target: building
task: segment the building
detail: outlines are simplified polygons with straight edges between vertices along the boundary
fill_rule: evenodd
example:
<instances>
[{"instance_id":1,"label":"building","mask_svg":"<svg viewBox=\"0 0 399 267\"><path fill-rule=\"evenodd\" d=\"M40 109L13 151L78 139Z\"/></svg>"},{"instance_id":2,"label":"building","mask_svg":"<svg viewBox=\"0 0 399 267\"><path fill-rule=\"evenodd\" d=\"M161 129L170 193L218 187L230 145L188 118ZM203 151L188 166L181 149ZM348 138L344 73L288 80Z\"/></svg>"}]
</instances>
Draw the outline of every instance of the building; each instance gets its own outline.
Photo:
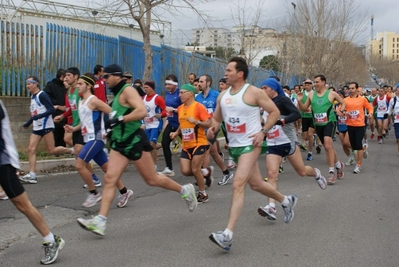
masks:
<instances>
[{"instance_id":1,"label":"building","mask_svg":"<svg viewBox=\"0 0 399 267\"><path fill-rule=\"evenodd\" d=\"M184 49L186 52L199 54L207 57L214 58L215 58L216 54L216 52L214 51L207 50L205 46L185 46Z\"/></svg>"},{"instance_id":2,"label":"building","mask_svg":"<svg viewBox=\"0 0 399 267\"><path fill-rule=\"evenodd\" d=\"M392 32L379 32L374 40L371 40L370 45L371 56L374 57L383 58L393 60L399 60L399 34Z\"/></svg>"}]
</instances>

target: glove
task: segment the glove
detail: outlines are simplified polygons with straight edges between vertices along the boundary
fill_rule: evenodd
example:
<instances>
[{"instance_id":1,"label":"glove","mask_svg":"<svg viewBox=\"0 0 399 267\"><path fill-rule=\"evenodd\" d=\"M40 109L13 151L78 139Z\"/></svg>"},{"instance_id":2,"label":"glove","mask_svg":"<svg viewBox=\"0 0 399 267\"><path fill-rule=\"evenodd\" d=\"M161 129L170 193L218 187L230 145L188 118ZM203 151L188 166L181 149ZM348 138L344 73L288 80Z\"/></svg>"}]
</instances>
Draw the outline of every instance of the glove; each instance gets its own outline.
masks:
<instances>
[{"instance_id":1,"label":"glove","mask_svg":"<svg viewBox=\"0 0 399 267\"><path fill-rule=\"evenodd\" d=\"M385 119L389 118L388 117L388 114L386 112L383 117Z\"/></svg>"},{"instance_id":2,"label":"glove","mask_svg":"<svg viewBox=\"0 0 399 267\"><path fill-rule=\"evenodd\" d=\"M285 124L285 119L279 119L275 124L275 125L279 125L284 126Z\"/></svg>"},{"instance_id":3,"label":"glove","mask_svg":"<svg viewBox=\"0 0 399 267\"><path fill-rule=\"evenodd\" d=\"M31 117L27 122L23 124L23 128L27 128L32 124L33 120Z\"/></svg>"},{"instance_id":4,"label":"glove","mask_svg":"<svg viewBox=\"0 0 399 267\"><path fill-rule=\"evenodd\" d=\"M124 118L122 117L124 116L119 116L119 117L107 120L105 123L105 128L108 129L112 129L116 126L122 123L123 123Z\"/></svg>"}]
</instances>

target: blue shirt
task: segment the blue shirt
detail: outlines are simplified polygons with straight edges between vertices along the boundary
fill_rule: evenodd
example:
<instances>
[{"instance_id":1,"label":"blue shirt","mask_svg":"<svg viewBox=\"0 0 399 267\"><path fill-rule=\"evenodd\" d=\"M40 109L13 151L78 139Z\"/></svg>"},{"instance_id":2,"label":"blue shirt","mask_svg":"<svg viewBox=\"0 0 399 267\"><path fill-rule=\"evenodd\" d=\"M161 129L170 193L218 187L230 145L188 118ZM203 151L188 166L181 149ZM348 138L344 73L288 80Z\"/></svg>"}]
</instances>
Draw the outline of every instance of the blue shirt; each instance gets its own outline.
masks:
<instances>
[{"instance_id":1,"label":"blue shirt","mask_svg":"<svg viewBox=\"0 0 399 267\"><path fill-rule=\"evenodd\" d=\"M178 87L173 93L167 92L166 91L165 99L165 103L166 107L171 107L175 108L179 107L182 103L180 98L179 95L180 90ZM171 115L167 114L167 119L169 124L173 127L178 128L179 126L178 118L178 114L176 113L171 113L174 115L170 116Z\"/></svg>"},{"instance_id":2,"label":"blue shirt","mask_svg":"<svg viewBox=\"0 0 399 267\"><path fill-rule=\"evenodd\" d=\"M207 96L205 97L202 92L196 96L195 100L205 106L209 114L213 114L216 108L217 100L219 94L216 90L210 89Z\"/></svg>"}]
</instances>

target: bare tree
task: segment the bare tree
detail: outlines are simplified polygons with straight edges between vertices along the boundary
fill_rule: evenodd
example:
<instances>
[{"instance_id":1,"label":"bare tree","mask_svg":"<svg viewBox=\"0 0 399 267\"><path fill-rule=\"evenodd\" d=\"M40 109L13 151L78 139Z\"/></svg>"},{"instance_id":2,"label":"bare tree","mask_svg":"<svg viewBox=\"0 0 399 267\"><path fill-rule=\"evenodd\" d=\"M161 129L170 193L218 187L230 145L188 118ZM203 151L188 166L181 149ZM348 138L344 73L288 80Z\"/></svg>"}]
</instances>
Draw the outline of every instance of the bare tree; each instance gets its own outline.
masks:
<instances>
[{"instance_id":1,"label":"bare tree","mask_svg":"<svg viewBox=\"0 0 399 267\"><path fill-rule=\"evenodd\" d=\"M365 61L360 58L354 43L360 39L366 28L367 16L366 12L361 11L360 5L355 4L355 0L338 0L334 1L324 0L298 0L289 7L290 11L290 19L286 24L284 35L282 54L281 60L287 61L283 65L290 67L290 71L300 76L307 77L311 77L318 74L323 74L328 78L330 82L337 84L344 81L355 80L361 83L367 81L367 65ZM356 67L357 73L352 72L354 67Z\"/></svg>"},{"instance_id":2,"label":"bare tree","mask_svg":"<svg viewBox=\"0 0 399 267\"><path fill-rule=\"evenodd\" d=\"M103 8L109 10L115 11L116 14L128 14L137 22L142 34L143 40L143 48L145 56L145 62L143 80L149 80L152 72L152 57L153 57L151 45L151 30L152 22L154 17L159 19L158 13L168 12L173 15L179 14L184 16L181 10L188 9L192 10L198 14L199 18L206 21L206 18L202 12L197 9L195 5L198 3L203 3L207 0L102 0L95 0L90 3L97 5L100 9Z\"/></svg>"},{"instance_id":3,"label":"bare tree","mask_svg":"<svg viewBox=\"0 0 399 267\"><path fill-rule=\"evenodd\" d=\"M372 58L373 66L372 65L373 71L380 79L383 79L385 84L389 84L392 85L396 84L398 80L399 66L399 62L397 61L387 60L389 59L378 57L377 56Z\"/></svg>"}]
</instances>

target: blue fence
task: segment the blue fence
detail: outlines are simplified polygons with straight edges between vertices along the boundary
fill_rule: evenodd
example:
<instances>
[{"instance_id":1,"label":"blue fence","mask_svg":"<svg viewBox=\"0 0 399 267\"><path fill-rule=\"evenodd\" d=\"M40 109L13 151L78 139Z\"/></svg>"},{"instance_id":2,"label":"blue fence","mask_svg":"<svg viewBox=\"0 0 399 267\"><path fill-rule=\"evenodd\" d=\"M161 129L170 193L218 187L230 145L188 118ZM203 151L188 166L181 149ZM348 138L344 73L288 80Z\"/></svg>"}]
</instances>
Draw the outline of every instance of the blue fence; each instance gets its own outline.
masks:
<instances>
[{"instance_id":1,"label":"blue fence","mask_svg":"<svg viewBox=\"0 0 399 267\"><path fill-rule=\"evenodd\" d=\"M0 93L4 96L24 96L28 95L24 82L29 75L36 75L41 81L42 89L46 83L55 77L56 72L59 68L78 67L82 73L91 72L96 64L108 65L114 63L120 64L125 70L132 73L134 79L143 77L144 67L144 60L143 43L121 36L117 38L54 24L47 23L45 28L40 26L1 21L1 29L0 44L1 58ZM159 47L153 46L153 67L152 78L156 83L156 91L162 94L164 79L169 74L174 74L179 77L179 83L185 83L189 73L210 74L216 81L223 77L226 63L219 59L214 59L197 54L193 54L163 45ZM271 75L269 71L258 68L251 68L249 80L252 84L259 85L263 80ZM290 78L291 82L297 80L294 76Z\"/></svg>"}]
</instances>

